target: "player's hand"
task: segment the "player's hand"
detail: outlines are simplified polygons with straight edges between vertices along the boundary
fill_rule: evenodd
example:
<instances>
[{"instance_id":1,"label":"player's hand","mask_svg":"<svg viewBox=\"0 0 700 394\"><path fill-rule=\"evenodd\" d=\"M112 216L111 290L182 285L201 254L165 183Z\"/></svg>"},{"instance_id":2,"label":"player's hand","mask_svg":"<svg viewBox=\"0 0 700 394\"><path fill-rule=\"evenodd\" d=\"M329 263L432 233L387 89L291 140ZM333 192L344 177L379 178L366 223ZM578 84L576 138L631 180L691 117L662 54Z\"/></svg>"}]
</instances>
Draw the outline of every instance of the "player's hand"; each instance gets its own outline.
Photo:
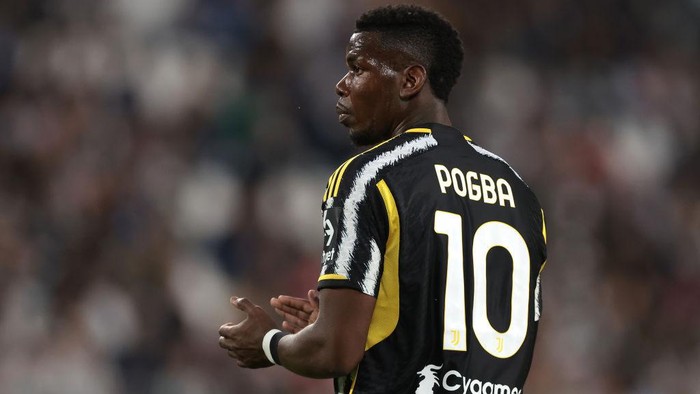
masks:
<instances>
[{"instance_id":1,"label":"player's hand","mask_svg":"<svg viewBox=\"0 0 700 394\"><path fill-rule=\"evenodd\" d=\"M247 299L233 296L230 300L231 304L238 309L246 313L247 317L241 322L236 324L232 323L226 323L220 327L219 332L220 336L219 341L220 346L228 351L229 356L237 360L237 364L242 367L249 368L256 368L267 367L273 365L266 357L262 348L262 340L265 334L270 330L277 327L275 323L269 315L259 306L254 304Z\"/></svg>"},{"instance_id":2,"label":"player's hand","mask_svg":"<svg viewBox=\"0 0 700 394\"><path fill-rule=\"evenodd\" d=\"M309 290L308 295L308 299L304 299L300 298L283 295L271 299L270 303L277 313L284 318L282 325L284 329L290 332L295 333L316 321L319 311L319 296L317 290Z\"/></svg>"}]
</instances>

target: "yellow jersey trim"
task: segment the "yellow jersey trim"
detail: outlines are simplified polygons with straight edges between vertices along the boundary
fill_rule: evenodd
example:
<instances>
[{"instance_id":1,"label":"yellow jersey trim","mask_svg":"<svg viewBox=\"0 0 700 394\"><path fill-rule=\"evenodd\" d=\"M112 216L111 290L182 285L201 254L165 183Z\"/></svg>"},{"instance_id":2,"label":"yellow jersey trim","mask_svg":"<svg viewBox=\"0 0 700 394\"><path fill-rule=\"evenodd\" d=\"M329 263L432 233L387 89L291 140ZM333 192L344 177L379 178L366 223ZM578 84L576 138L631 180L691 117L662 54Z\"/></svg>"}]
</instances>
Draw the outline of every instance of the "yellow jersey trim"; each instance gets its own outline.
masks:
<instances>
[{"instance_id":1,"label":"yellow jersey trim","mask_svg":"<svg viewBox=\"0 0 700 394\"><path fill-rule=\"evenodd\" d=\"M337 168L331 177L328 187L324 196L324 202L329 198L337 196L337 191L338 189L337 184L339 184L342 174L345 170L349 163L359 155L357 155L347 160Z\"/></svg>"},{"instance_id":2,"label":"yellow jersey trim","mask_svg":"<svg viewBox=\"0 0 700 394\"><path fill-rule=\"evenodd\" d=\"M338 172L339 169L336 169L329 178L325 193L324 194L323 201L325 201L328 199L331 189L332 191L333 185L337 176Z\"/></svg>"},{"instance_id":3,"label":"yellow jersey trim","mask_svg":"<svg viewBox=\"0 0 700 394\"><path fill-rule=\"evenodd\" d=\"M384 258L383 272L379 288L377 299L370 324L365 349L366 350L387 338L396 328L399 318L399 253L400 223L395 200L385 181L381 180L377 185L386 209L389 225L389 231Z\"/></svg>"},{"instance_id":4,"label":"yellow jersey trim","mask_svg":"<svg viewBox=\"0 0 700 394\"><path fill-rule=\"evenodd\" d=\"M404 131L407 133L432 133L432 130L428 128L413 128L408 130Z\"/></svg>"},{"instance_id":5,"label":"yellow jersey trim","mask_svg":"<svg viewBox=\"0 0 700 394\"><path fill-rule=\"evenodd\" d=\"M337 181L333 190L332 197L337 197L340 184L340 182L343 176L346 169L349 165L358 155L356 155L347 161L340 167L337 179Z\"/></svg>"},{"instance_id":6,"label":"yellow jersey trim","mask_svg":"<svg viewBox=\"0 0 700 394\"><path fill-rule=\"evenodd\" d=\"M541 209L542 219L542 232L545 244L546 246L547 240L547 233L546 229L545 218L543 209ZM539 273L541 273L544 269L547 263L546 259L545 261L540 268Z\"/></svg>"},{"instance_id":7,"label":"yellow jersey trim","mask_svg":"<svg viewBox=\"0 0 700 394\"><path fill-rule=\"evenodd\" d=\"M541 208L542 220L542 232L545 244L547 243L547 234L545 220L544 212Z\"/></svg>"},{"instance_id":8,"label":"yellow jersey trim","mask_svg":"<svg viewBox=\"0 0 700 394\"><path fill-rule=\"evenodd\" d=\"M465 135L464 134L464 139L467 141L471 142L472 140L471 138Z\"/></svg>"},{"instance_id":9,"label":"yellow jersey trim","mask_svg":"<svg viewBox=\"0 0 700 394\"><path fill-rule=\"evenodd\" d=\"M318 281L327 280L348 280L348 278L342 275L338 274L324 274L319 277Z\"/></svg>"},{"instance_id":10,"label":"yellow jersey trim","mask_svg":"<svg viewBox=\"0 0 700 394\"><path fill-rule=\"evenodd\" d=\"M354 392L355 386L357 381L357 377L359 373L359 364L358 364L353 373L353 381L350 389L348 393L349 394L353 394Z\"/></svg>"}]
</instances>

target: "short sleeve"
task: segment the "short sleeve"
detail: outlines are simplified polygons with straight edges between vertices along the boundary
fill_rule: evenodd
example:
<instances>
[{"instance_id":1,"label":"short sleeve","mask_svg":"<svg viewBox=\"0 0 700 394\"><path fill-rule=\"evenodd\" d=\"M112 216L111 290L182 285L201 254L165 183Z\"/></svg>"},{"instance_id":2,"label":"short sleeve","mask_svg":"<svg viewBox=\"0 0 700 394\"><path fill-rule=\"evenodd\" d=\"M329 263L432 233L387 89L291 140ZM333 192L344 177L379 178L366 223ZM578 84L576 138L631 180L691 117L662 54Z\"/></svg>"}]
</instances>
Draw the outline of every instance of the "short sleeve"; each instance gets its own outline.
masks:
<instances>
[{"instance_id":1,"label":"short sleeve","mask_svg":"<svg viewBox=\"0 0 700 394\"><path fill-rule=\"evenodd\" d=\"M361 178L351 173L347 175L336 194L331 194L322 205L323 239L322 268L317 288L352 288L376 298L381 277L388 230L386 213L381 196L375 187L376 183L374 179L358 182Z\"/></svg>"}]
</instances>

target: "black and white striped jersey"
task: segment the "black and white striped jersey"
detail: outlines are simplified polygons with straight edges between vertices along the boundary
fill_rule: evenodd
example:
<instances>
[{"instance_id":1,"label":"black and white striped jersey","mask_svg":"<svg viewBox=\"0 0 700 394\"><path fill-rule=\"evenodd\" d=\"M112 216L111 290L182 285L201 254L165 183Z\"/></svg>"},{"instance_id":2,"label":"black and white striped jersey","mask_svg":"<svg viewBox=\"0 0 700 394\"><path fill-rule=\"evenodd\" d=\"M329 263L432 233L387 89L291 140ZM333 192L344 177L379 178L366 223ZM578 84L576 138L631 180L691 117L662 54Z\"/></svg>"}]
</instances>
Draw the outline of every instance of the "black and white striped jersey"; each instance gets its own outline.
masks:
<instances>
[{"instance_id":1,"label":"black and white striped jersey","mask_svg":"<svg viewBox=\"0 0 700 394\"><path fill-rule=\"evenodd\" d=\"M444 393L461 392L499 394L521 393L531 362L541 308L540 273L546 261L546 232L543 213L535 196L518 174L502 159L477 145L453 128L436 124L428 124L405 132L343 163L330 177L323 201L324 248L318 288L353 288L377 299L367 339L365 356L352 375L335 381L337 393Z\"/></svg>"}]
</instances>

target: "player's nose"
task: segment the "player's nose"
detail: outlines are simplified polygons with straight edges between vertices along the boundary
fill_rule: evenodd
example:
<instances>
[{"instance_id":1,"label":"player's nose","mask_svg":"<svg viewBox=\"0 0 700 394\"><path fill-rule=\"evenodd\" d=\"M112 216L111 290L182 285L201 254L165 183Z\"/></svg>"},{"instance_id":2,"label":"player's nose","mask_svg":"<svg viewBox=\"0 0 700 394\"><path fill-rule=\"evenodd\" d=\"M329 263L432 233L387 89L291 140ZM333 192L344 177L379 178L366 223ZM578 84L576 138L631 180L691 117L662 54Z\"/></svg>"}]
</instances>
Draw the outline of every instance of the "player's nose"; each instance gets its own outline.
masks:
<instances>
[{"instance_id":1,"label":"player's nose","mask_svg":"<svg viewBox=\"0 0 700 394\"><path fill-rule=\"evenodd\" d=\"M347 72L338 82L335 87L336 93L338 96L342 97L346 97L349 93L346 81L348 76Z\"/></svg>"}]
</instances>

